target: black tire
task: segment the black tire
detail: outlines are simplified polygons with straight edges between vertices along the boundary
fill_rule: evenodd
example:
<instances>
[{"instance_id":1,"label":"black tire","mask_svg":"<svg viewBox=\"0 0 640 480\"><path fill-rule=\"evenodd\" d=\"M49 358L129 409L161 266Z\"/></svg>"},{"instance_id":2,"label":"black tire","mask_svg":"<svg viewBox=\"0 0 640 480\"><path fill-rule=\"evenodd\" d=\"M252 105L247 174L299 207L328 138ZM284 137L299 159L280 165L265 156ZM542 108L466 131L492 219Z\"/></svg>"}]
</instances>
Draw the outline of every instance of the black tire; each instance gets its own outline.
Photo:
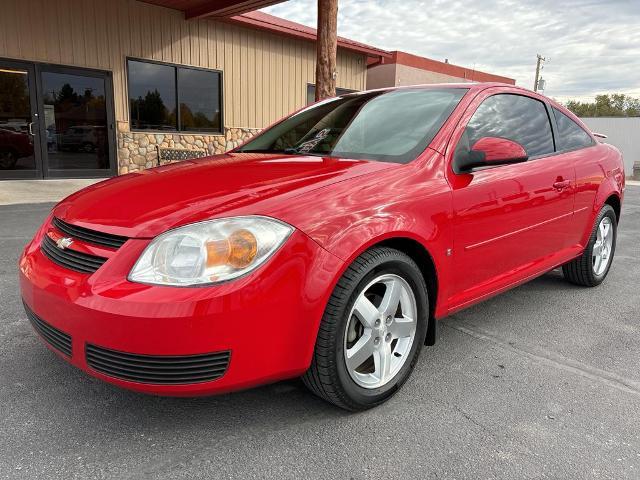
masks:
<instances>
[{"instance_id":1,"label":"black tire","mask_svg":"<svg viewBox=\"0 0 640 480\"><path fill-rule=\"evenodd\" d=\"M383 247L377 247L365 252L357 258L345 272L337 284L329 300L320 325L311 366L302 378L305 385L316 395L346 410L355 411L369 409L382 403L391 397L409 377L416 363L425 340L429 318L429 307L426 283L418 266L409 256L395 249ZM409 285L415 296L418 314L415 336L406 361L394 377L386 384L378 388L370 389L359 386L351 377L347 369L344 357L344 338L349 314L360 292L378 275L391 273L402 277Z\"/></svg>"},{"instance_id":2,"label":"black tire","mask_svg":"<svg viewBox=\"0 0 640 480\"><path fill-rule=\"evenodd\" d=\"M574 284L582 286L591 287L599 285L606 277L611 267L615 251L617 236L617 220L615 212L612 206L605 204L596 218L589 241L582 255L564 265L562 269L565 279ZM602 273L598 275L594 272L592 255L594 246L597 238L597 230L600 223L605 216L610 218L613 231L613 241L607 267Z\"/></svg>"}]
</instances>

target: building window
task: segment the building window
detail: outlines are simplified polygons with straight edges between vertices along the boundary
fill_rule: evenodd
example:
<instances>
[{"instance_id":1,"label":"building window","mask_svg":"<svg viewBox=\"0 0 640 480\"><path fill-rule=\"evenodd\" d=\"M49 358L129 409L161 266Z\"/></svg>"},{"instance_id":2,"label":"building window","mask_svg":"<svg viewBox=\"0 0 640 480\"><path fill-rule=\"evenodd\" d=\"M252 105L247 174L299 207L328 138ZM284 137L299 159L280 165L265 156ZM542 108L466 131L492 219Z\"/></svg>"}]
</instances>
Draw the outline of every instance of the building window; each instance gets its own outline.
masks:
<instances>
[{"instance_id":1,"label":"building window","mask_svg":"<svg viewBox=\"0 0 640 480\"><path fill-rule=\"evenodd\" d=\"M315 84L307 84L307 105L315 102ZM345 94L357 92L357 90L348 89L344 88L336 88L336 96L344 95Z\"/></svg>"},{"instance_id":2,"label":"building window","mask_svg":"<svg viewBox=\"0 0 640 480\"><path fill-rule=\"evenodd\" d=\"M218 133L222 132L221 72L139 60L128 59L128 84L130 111L131 130L149 130Z\"/></svg>"}]
</instances>

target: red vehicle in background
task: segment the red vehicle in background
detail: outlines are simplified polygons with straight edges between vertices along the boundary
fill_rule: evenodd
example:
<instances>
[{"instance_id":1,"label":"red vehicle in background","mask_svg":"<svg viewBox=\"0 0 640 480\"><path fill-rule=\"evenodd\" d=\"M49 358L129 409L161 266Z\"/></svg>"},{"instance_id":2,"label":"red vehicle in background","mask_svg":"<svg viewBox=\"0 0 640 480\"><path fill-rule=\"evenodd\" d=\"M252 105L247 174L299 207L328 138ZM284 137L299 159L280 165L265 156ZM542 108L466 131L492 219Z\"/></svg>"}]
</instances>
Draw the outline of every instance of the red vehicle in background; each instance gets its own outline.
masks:
<instances>
[{"instance_id":1,"label":"red vehicle in background","mask_svg":"<svg viewBox=\"0 0 640 480\"><path fill-rule=\"evenodd\" d=\"M102 182L70 196L55 207L20 258L20 283L28 317L47 344L63 358L94 376L125 388L163 395L198 395L224 392L299 376L315 394L349 411L370 408L388 399L409 377L423 345L436 342L436 320L561 266L568 281L590 287L603 281L612 265L624 186L624 175L620 152L596 139L574 115L549 99L521 88L499 84L450 84L387 89L343 95L300 110L229 153L134 173Z\"/></svg>"},{"instance_id":2,"label":"red vehicle in background","mask_svg":"<svg viewBox=\"0 0 640 480\"><path fill-rule=\"evenodd\" d=\"M13 169L21 158L29 157L30 159L33 155L33 146L30 135L25 131L24 132L12 127L0 125L0 170L4 169L8 170Z\"/></svg>"}]
</instances>

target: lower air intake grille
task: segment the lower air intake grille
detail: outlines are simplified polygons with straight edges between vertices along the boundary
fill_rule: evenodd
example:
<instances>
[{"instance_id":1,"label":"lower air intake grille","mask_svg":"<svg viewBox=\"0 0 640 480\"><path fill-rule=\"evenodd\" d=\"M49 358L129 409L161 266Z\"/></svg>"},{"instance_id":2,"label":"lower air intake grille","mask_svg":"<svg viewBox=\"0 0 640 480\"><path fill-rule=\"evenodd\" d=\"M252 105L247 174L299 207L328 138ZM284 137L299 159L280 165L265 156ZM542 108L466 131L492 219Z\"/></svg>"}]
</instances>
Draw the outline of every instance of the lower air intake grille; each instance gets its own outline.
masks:
<instances>
[{"instance_id":1,"label":"lower air intake grille","mask_svg":"<svg viewBox=\"0 0 640 480\"><path fill-rule=\"evenodd\" d=\"M166 356L131 354L86 344L86 359L89 366L95 370L109 376L134 382L156 384L188 384L205 382L217 379L223 376L228 367L230 359L230 351L222 352L184 356Z\"/></svg>"},{"instance_id":2,"label":"lower air intake grille","mask_svg":"<svg viewBox=\"0 0 640 480\"><path fill-rule=\"evenodd\" d=\"M48 324L41 319L25 304L24 307L28 318L34 328L44 339L51 346L65 355L71 358L72 350L72 343L71 336L59 330Z\"/></svg>"},{"instance_id":3,"label":"lower air intake grille","mask_svg":"<svg viewBox=\"0 0 640 480\"><path fill-rule=\"evenodd\" d=\"M107 259L103 257L92 255L69 249L61 249L56 244L48 235L44 235L41 245L41 250L45 256L55 263L68 269L84 273L94 273Z\"/></svg>"}]
</instances>

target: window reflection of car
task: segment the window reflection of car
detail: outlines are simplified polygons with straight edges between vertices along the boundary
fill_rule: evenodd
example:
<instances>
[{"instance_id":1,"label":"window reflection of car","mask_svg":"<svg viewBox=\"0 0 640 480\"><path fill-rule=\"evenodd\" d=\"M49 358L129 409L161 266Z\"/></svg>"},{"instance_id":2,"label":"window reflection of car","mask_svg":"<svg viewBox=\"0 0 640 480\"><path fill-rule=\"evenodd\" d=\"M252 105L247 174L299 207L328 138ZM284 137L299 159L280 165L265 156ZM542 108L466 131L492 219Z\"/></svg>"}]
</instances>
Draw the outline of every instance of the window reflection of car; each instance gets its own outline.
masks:
<instances>
[{"instance_id":1,"label":"window reflection of car","mask_svg":"<svg viewBox=\"0 0 640 480\"><path fill-rule=\"evenodd\" d=\"M6 170L14 168L20 158L32 156L33 152L33 148L31 143L31 139L28 133L18 131L14 128L10 127L0 126L0 170Z\"/></svg>"},{"instance_id":2,"label":"window reflection of car","mask_svg":"<svg viewBox=\"0 0 640 480\"><path fill-rule=\"evenodd\" d=\"M59 150L72 150L76 151L81 150L87 152L93 152L102 145L102 140L100 140L106 136L106 128L103 126L72 126L60 135L60 142L58 146Z\"/></svg>"},{"instance_id":3,"label":"window reflection of car","mask_svg":"<svg viewBox=\"0 0 640 480\"><path fill-rule=\"evenodd\" d=\"M3 123L0 127L0 128L11 131L21 133L28 133L28 124L25 122L6 122L8 123Z\"/></svg>"}]
</instances>

